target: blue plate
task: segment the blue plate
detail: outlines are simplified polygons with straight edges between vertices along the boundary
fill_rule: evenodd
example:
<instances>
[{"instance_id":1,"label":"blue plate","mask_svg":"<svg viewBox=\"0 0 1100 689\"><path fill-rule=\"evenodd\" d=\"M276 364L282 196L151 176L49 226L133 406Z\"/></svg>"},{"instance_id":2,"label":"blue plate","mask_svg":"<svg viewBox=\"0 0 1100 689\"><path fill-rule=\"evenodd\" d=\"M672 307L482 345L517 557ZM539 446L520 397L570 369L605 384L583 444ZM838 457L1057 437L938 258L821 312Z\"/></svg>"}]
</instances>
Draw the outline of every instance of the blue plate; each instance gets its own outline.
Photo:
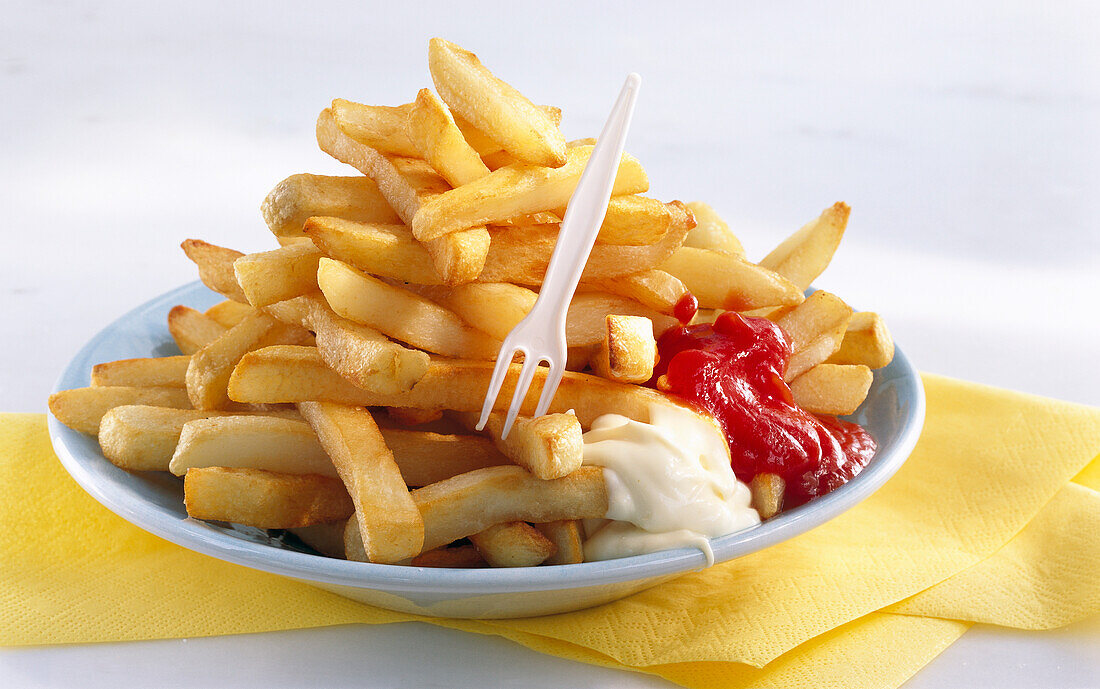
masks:
<instances>
[{"instance_id":1,"label":"blue plate","mask_svg":"<svg viewBox=\"0 0 1100 689\"><path fill-rule=\"evenodd\" d=\"M67 428L50 415L49 430L55 451L72 478L99 502L133 524L174 543L220 559L302 581L372 605L429 616L481 618L520 617L570 611L615 600L705 566L704 556L696 549L684 548L608 561L532 568L471 570L409 567L345 561L316 555L279 533L191 520L183 508L181 481L166 473L128 473L105 460L95 439ZM869 395L857 413L847 418L867 427L878 443L878 453L861 473L839 489L748 530L711 540L717 562L725 561L760 550L818 526L854 506L883 485L904 463L917 441L925 415L924 392L917 372L899 348L891 365L876 371ZM196 282L163 295L135 309L105 328L80 350L61 375L54 390L86 387L93 364L127 358L179 354L166 326L167 312L179 303L203 310L223 299Z\"/></svg>"}]
</instances>

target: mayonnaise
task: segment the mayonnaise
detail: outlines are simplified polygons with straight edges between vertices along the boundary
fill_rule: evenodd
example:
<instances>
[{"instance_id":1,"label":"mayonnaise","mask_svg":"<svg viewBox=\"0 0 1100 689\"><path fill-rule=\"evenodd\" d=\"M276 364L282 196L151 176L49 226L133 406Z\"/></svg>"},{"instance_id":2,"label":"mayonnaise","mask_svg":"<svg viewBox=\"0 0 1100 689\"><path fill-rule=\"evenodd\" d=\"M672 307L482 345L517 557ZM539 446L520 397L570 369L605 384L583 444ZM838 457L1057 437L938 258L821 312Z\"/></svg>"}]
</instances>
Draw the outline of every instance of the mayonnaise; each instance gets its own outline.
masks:
<instances>
[{"instance_id":1,"label":"mayonnaise","mask_svg":"<svg viewBox=\"0 0 1100 689\"><path fill-rule=\"evenodd\" d=\"M599 416L584 437L583 464L603 467L609 495L608 519L614 520L593 533L584 546L585 560L603 560L685 546L696 546L706 555L708 566L715 561L708 539L738 531L759 523L759 516L750 505L751 495L747 486L737 480L731 468L728 447L719 427L711 420L687 409L668 405L650 405L648 424L614 414Z\"/></svg>"}]
</instances>

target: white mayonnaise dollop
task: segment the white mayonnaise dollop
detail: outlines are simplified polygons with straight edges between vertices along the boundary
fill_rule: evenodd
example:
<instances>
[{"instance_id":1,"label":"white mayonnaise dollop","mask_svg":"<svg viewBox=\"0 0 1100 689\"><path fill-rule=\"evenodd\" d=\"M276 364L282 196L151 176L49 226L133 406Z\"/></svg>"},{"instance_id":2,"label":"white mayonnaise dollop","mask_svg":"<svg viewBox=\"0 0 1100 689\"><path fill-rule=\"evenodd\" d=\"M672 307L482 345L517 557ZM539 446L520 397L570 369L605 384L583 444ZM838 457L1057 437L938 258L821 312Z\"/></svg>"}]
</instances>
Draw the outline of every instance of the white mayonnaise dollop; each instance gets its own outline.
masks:
<instances>
[{"instance_id":1,"label":"white mayonnaise dollop","mask_svg":"<svg viewBox=\"0 0 1100 689\"><path fill-rule=\"evenodd\" d=\"M731 468L728 447L718 424L685 408L668 405L650 405L648 423L642 423L613 413L596 418L583 438L583 464L603 467L609 495L607 518L613 520L594 533L584 544L585 560L603 560L693 545L704 551L709 566L714 561L708 538L732 533L760 523L757 512L750 506L751 495L747 486L737 480Z\"/></svg>"}]
</instances>

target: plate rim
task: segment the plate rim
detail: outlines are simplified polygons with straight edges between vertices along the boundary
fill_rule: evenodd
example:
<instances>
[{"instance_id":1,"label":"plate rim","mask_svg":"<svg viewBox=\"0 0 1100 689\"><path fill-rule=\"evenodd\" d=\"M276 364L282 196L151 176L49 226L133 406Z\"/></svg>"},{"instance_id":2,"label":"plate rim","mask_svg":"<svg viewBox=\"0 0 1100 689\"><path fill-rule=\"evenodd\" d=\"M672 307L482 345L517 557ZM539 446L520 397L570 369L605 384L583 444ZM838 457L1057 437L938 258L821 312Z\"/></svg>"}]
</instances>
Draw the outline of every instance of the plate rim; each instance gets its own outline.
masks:
<instances>
[{"instance_id":1,"label":"plate rim","mask_svg":"<svg viewBox=\"0 0 1100 689\"><path fill-rule=\"evenodd\" d=\"M636 581L705 568L706 558L700 550L686 547L603 561L521 568L452 569L356 562L303 553L235 538L204 522L169 514L127 488L109 482L102 485L85 465L87 459L75 439L88 437L61 424L51 412L46 415L52 447L64 468L80 486L99 503L128 522L169 542L228 562L305 581L395 592L445 593L457 596L566 590ZM827 522L871 496L902 467L916 445L925 420L926 399L919 373L897 345L891 366L899 365L903 378L913 378L915 396L890 453L879 455L851 481L828 494L756 526L710 540L717 564L767 548ZM70 388L74 377L87 383L90 370L85 365L91 351L120 328L156 307L193 301L205 291L215 295L197 280L152 298L110 322L79 348L60 373L51 392ZM99 452L93 452L90 460L111 463Z\"/></svg>"}]
</instances>

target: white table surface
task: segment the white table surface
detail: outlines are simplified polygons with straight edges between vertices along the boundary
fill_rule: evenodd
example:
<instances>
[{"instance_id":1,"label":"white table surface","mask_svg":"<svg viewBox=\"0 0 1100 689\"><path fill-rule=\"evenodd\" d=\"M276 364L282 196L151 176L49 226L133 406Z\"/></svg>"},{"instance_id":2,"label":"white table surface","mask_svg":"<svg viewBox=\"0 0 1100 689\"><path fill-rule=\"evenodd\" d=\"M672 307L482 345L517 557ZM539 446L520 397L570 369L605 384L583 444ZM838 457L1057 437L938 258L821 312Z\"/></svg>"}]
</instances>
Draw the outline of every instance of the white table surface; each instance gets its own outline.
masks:
<instances>
[{"instance_id":1,"label":"white table surface","mask_svg":"<svg viewBox=\"0 0 1100 689\"><path fill-rule=\"evenodd\" d=\"M6 411L41 411L54 379L68 358L103 325L146 299L194 278L193 267L176 247L183 238L197 237L249 251L273 246L257 210L268 189L291 172L340 172L312 142L315 114L335 96L384 105L408 102L428 81L426 39L439 34L466 46L535 101L562 106L567 137L594 136L626 71L639 71L645 80L628 148L645 163L657 198L708 201L724 215L755 257L837 199L853 205L852 220L839 256L818 283L858 306L884 313L896 339L921 369L1084 403L1099 403L1097 272L1100 262L1100 17L1093 3L929 2L887 8L878 3L627 3L588 4L327 2L310 11L303 3L93 3L5 1L0 29L0 205L5 211L0 269L0 311L8 327L0 341L0 406ZM505 641L412 624L383 627L346 627L233 637L0 651L0 686L212 686L315 686L668 686L660 680L541 656ZM1100 620L1046 634L976 627L914 678L906 687L1100 685Z\"/></svg>"}]
</instances>

